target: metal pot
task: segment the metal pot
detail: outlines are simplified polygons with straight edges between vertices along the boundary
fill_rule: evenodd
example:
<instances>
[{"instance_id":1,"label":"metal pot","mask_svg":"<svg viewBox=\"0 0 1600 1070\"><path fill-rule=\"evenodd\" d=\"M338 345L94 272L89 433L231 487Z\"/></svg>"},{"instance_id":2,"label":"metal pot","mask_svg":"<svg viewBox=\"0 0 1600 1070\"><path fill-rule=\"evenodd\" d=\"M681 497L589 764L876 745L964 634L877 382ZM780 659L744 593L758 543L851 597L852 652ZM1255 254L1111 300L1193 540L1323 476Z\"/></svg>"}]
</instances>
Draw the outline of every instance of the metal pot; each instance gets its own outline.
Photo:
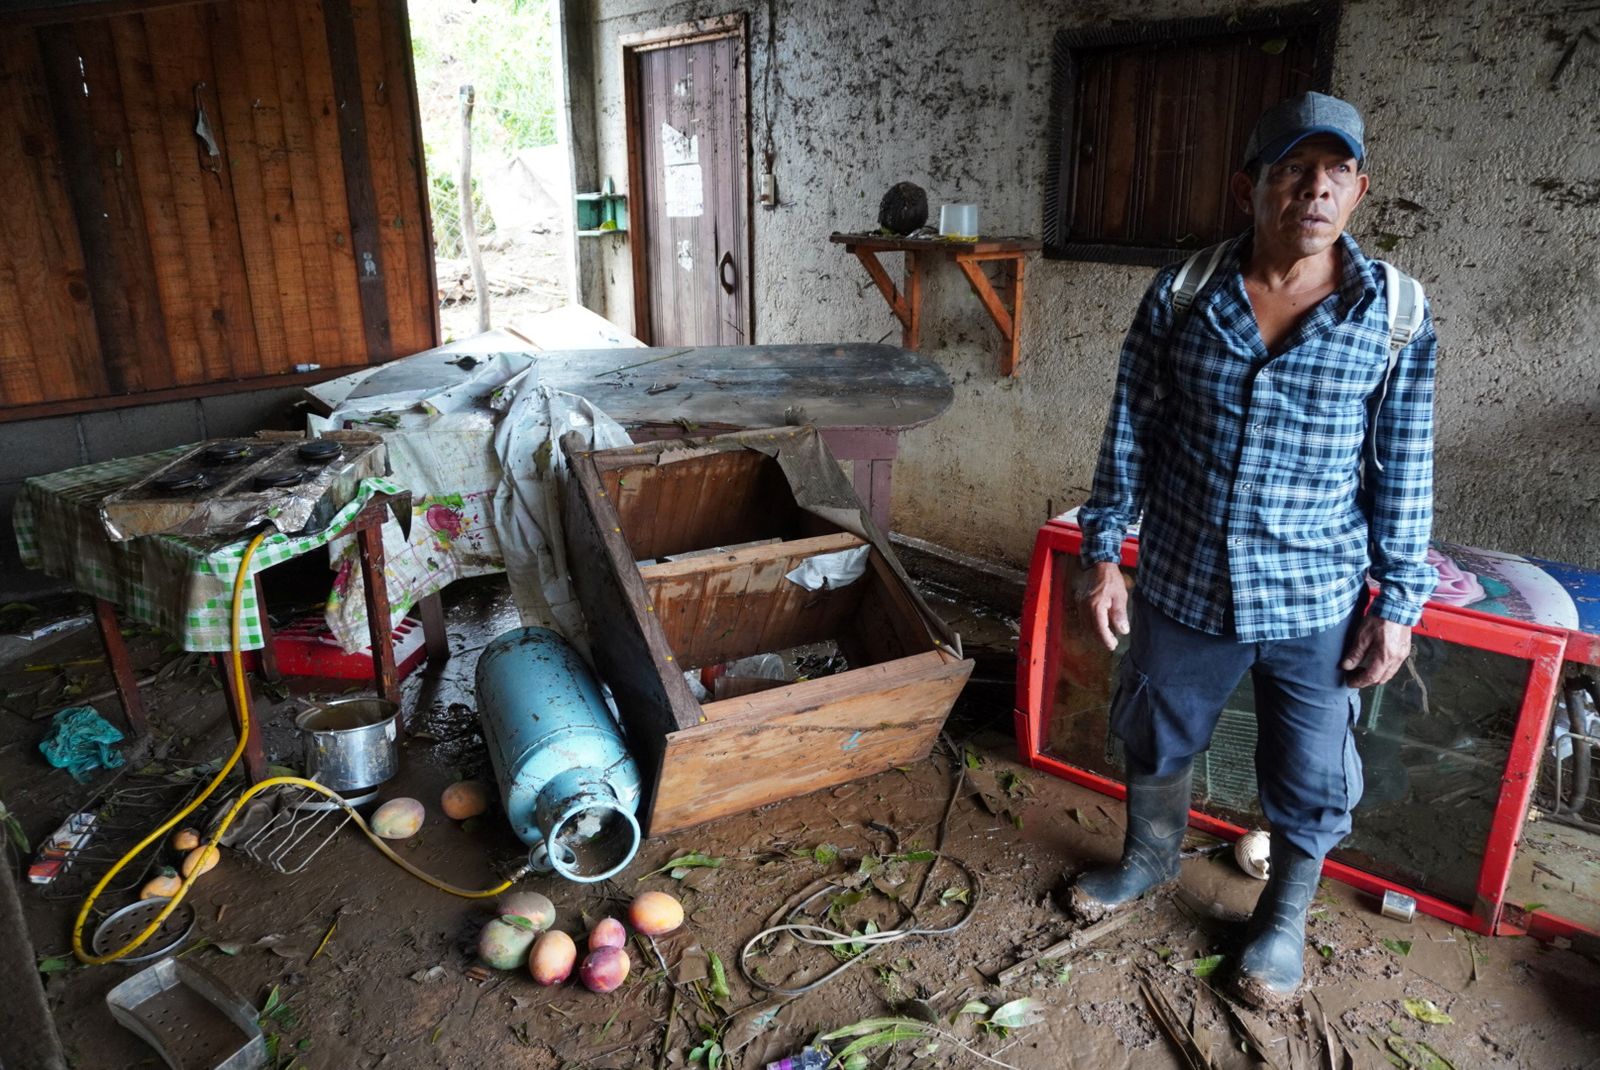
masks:
<instances>
[{"instance_id":1,"label":"metal pot","mask_svg":"<svg viewBox=\"0 0 1600 1070\"><path fill-rule=\"evenodd\" d=\"M297 717L296 724L302 733L302 749L306 775L336 791L348 792L375 787L393 777L398 770L397 733L396 721L399 711L397 704L378 698L355 698L331 702L309 709Z\"/></svg>"}]
</instances>

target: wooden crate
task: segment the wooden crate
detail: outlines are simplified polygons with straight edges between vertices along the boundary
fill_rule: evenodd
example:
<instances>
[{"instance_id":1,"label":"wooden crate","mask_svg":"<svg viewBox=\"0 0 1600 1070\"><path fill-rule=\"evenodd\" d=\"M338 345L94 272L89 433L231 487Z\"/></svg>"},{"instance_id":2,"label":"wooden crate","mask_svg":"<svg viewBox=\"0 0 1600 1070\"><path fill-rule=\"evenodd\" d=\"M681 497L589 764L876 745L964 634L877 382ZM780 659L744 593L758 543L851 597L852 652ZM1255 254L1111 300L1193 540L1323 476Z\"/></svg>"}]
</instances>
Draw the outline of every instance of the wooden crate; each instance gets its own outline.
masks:
<instances>
[{"instance_id":1,"label":"wooden crate","mask_svg":"<svg viewBox=\"0 0 1600 1070\"><path fill-rule=\"evenodd\" d=\"M567 448L572 471L565 498L568 564L588 618L594 659L618 701L645 783L640 822L653 834L665 833L925 758L973 666L955 653L951 636L913 592L881 534L864 517L848 481L811 429L785 428L723 436L701 442L667 442L593 452ZM844 672L701 705L683 678L685 670L828 640L836 642L849 667ZM871 544L867 573L846 587L809 592L784 576L811 556ZM802 458L807 479L799 496L778 457ZM664 562L657 559L719 547L732 549Z\"/></svg>"}]
</instances>

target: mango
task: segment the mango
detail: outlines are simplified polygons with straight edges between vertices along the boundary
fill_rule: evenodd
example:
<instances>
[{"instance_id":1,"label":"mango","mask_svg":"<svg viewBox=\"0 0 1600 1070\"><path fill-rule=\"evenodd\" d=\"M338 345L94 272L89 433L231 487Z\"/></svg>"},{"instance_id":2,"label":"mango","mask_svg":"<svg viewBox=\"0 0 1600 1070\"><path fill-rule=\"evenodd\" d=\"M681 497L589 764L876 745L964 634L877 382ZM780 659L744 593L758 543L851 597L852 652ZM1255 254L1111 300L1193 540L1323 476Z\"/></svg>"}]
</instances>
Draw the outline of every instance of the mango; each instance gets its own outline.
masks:
<instances>
[{"instance_id":1,"label":"mango","mask_svg":"<svg viewBox=\"0 0 1600 1070\"><path fill-rule=\"evenodd\" d=\"M201 834L196 828L186 827L172 833L170 840L170 845L174 851L185 852L192 850L201 845Z\"/></svg>"},{"instance_id":2,"label":"mango","mask_svg":"<svg viewBox=\"0 0 1600 1070\"><path fill-rule=\"evenodd\" d=\"M659 891L647 891L635 898L629 908L629 921L638 932L651 937L664 935L680 928L684 919L684 911L680 902L670 894Z\"/></svg>"},{"instance_id":3,"label":"mango","mask_svg":"<svg viewBox=\"0 0 1600 1070\"><path fill-rule=\"evenodd\" d=\"M415 799L400 797L388 801L380 806L371 819L371 830L381 838L394 840L405 839L415 834L423 824L425 811L421 803Z\"/></svg>"},{"instance_id":4,"label":"mango","mask_svg":"<svg viewBox=\"0 0 1600 1070\"><path fill-rule=\"evenodd\" d=\"M534 942L529 958L530 972L536 983L545 986L560 984L569 978L576 962L577 950L575 942L568 934L559 930L549 930L540 934Z\"/></svg>"},{"instance_id":5,"label":"mango","mask_svg":"<svg viewBox=\"0 0 1600 1070\"><path fill-rule=\"evenodd\" d=\"M462 821L485 813L490 804L490 793L487 785L478 780L464 780L453 784L446 788L441 796L441 808L447 817L453 820Z\"/></svg>"},{"instance_id":6,"label":"mango","mask_svg":"<svg viewBox=\"0 0 1600 1070\"><path fill-rule=\"evenodd\" d=\"M208 872L216 866L220 860L220 853L217 847L212 846L194 848L185 856L181 869L182 877L187 878L197 871L201 874Z\"/></svg>"},{"instance_id":7,"label":"mango","mask_svg":"<svg viewBox=\"0 0 1600 1070\"><path fill-rule=\"evenodd\" d=\"M541 932L550 928L556 919L556 911L553 903L545 896L536 892L516 892L501 897L497 904L497 910L500 915L516 915L524 918L533 924L536 930Z\"/></svg>"},{"instance_id":8,"label":"mango","mask_svg":"<svg viewBox=\"0 0 1600 1070\"><path fill-rule=\"evenodd\" d=\"M585 958L580 968L580 977L585 986L595 993L607 993L615 990L624 982L630 970L631 962L625 950L619 946L604 946L590 952Z\"/></svg>"},{"instance_id":9,"label":"mango","mask_svg":"<svg viewBox=\"0 0 1600 1070\"><path fill-rule=\"evenodd\" d=\"M152 898L169 898L176 895L181 884L181 880L176 870L170 867L163 867L156 876L147 881L140 891L139 896L141 900Z\"/></svg>"},{"instance_id":10,"label":"mango","mask_svg":"<svg viewBox=\"0 0 1600 1070\"><path fill-rule=\"evenodd\" d=\"M626 931L621 922L614 918L607 917L600 920L588 936L588 946L591 952L605 947L622 948L626 942Z\"/></svg>"},{"instance_id":11,"label":"mango","mask_svg":"<svg viewBox=\"0 0 1600 1070\"><path fill-rule=\"evenodd\" d=\"M481 931L478 944L478 955L485 963L494 968L507 970L521 967L527 961L536 933L532 925L526 919L515 916L500 916L491 920Z\"/></svg>"}]
</instances>

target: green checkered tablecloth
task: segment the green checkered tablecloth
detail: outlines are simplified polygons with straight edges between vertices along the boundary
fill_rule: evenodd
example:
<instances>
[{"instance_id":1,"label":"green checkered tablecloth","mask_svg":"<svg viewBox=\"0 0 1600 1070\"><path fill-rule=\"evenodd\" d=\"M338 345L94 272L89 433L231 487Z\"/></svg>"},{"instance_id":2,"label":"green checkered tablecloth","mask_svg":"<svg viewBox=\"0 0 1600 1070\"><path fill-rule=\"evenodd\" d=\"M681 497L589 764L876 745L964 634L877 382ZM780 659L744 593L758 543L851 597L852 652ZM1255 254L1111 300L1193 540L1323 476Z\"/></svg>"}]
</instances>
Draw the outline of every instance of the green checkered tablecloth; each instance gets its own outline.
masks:
<instances>
[{"instance_id":1,"label":"green checkered tablecloth","mask_svg":"<svg viewBox=\"0 0 1600 1070\"><path fill-rule=\"evenodd\" d=\"M100 463L27 479L14 510L14 527L23 564L70 582L84 593L115 603L123 615L177 637L186 650L215 652L229 650L232 586L248 539L148 536L113 543L101 523L98 504L106 495L136 481L192 447L184 446L161 452ZM332 552L348 561L353 555L353 538L332 539L379 493L402 494L405 490L386 478L367 478L360 483L357 493L318 534L274 534L265 539L251 561L251 574L333 543ZM330 603L330 624L347 648L367 645L358 570L344 568ZM251 583L243 598L242 647L257 650L264 645L260 608ZM392 560L388 565L391 603L398 620L424 591L396 574ZM385 523L385 543L402 538L392 518Z\"/></svg>"}]
</instances>

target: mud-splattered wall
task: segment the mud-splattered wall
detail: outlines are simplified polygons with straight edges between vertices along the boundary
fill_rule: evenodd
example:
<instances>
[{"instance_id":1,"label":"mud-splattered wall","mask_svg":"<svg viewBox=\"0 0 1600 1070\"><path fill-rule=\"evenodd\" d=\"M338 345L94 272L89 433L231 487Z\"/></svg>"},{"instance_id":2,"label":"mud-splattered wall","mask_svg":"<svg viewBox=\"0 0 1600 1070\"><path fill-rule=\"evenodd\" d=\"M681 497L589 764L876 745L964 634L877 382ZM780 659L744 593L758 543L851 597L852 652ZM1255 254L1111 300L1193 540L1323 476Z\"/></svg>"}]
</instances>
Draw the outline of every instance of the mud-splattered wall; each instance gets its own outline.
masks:
<instances>
[{"instance_id":1,"label":"mud-splattered wall","mask_svg":"<svg viewBox=\"0 0 1600 1070\"><path fill-rule=\"evenodd\" d=\"M1600 567L1600 108L1600 14L1592 4L1357 0L1344 5L1334 58L1334 91L1357 102L1368 115L1373 188L1352 229L1370 251L1379 232L1399 236L1388 256L1428 287L1441 339L1438 419L1438 537ZM620 35L744 9L749 24L752 145L759 151L770 136L782 205L755 218L756 339L766 343L898 339L898 325L856 261L826 240L830 231L871 228L881 192L903 178L925 185L932 201L977 201L988 233L1040 233L1053 31L1127 18L1128 4L1099 2L932 4L909 1L780 0L741 8L710 0L662 6L629 0L594 0L593 73L573 88L595 92L599 174L626 179ZM956 386L956 402L937 422L904 436L894 498L896 529L993 559L1024 562L1038 523L1086 494L1119 344L1151 269L1040 260L1028 266L1022 371L1013 381L996 376L997 334L957 272L943 264L926 287L922 351L944 366ZM586 296L624 326L632 316L627 248L619 243L601 254L603 293ZM1220 5L1169 0L1145 5L1141 18L1215 14Z\"/></svg>"}]
</instances>

